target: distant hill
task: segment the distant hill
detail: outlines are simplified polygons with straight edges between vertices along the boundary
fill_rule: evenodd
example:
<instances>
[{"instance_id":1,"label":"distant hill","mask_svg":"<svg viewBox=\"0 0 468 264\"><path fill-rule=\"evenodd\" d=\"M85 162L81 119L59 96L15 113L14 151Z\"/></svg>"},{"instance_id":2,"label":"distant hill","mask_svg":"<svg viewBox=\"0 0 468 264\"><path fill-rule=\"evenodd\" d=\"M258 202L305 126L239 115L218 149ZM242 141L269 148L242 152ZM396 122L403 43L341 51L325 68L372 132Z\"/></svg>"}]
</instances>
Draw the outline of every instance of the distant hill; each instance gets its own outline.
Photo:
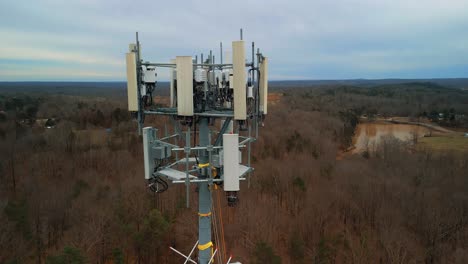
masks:
<instances>
[{"instance_id":1,"label":"distant hill","mask_svg":"<svg viewBox=\"0 0 468 264\"><path fill-rule=\"evenodd\" d=\"M46 93L72 95L86 95L109 96L115 97L126 96L126 82L0 82L0 93ZM269 84L272 89L290 88L295 87L302 88L318 86L327 86L346 85L364 87L371 87L383 85L388 85L408 83L432 83L449 88L468 89L468 78L458 78L456 79L389 79L371 80L363 79L341 80L299 80L277 81L270 81ZM169 94L169 82L158 82L158 90L157 94L164 96Z\"/></svg>"},{"instance_id":2,"label":"distant hill","mask_svg":"<svg viewBox=\"0 0 468 264\"><path fill-rule=\"evenodd\" d=\"M468 78L456 78L452 79L380 79L376 80L366 79L335 80L308 80L274 81L270 81L271 85L275 87L302 87L332 85L343 85L362 86L366 87L384 85L392 84L413 83L417 82L426 83L434 83L443 86L453 88L464 89L468 89Z\"/></svg>"},{"instance_id":3,"label":"distant hill","mask_svg":"<svg viewBox=\"0 0 468 264\"><path fill-rule=\"evenodd\" d=\"M14 93L49 94L77 95L86 96L91 96L122 97L126 97L126 82L0 82L0 93L5 93L9 94ZM165 82L158 83L158 87L163 90L163 94L168 94L169 83Z\"/></svg>"},{"instance_id":4,"label":"distant hill","mask_svg":"<svg viewBox=\"0 0 468 264\"><path fill-rule=\"evenodd\" d=\"M111 92L112 93L119 93L123 94L125 91L126 83L122 82L0 82L0 93L48 93L56 94L77 95L91 95L95 94L99 95Z\"/></svg>"}]
</instances>

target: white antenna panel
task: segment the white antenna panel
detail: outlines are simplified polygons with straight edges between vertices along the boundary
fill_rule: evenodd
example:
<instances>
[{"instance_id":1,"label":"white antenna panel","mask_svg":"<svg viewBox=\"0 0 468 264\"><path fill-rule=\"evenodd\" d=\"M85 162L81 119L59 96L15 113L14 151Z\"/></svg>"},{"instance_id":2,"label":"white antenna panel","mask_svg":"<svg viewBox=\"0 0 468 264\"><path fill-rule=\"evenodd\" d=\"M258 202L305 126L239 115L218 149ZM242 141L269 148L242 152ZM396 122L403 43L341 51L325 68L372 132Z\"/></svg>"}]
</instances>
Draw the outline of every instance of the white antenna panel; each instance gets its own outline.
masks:
<instances>
[{"instance_id":1,"label":"white antenna panel","mask_svg":"<svg viewBox=\"0 0 468 264\"><path fill-rule=\"evenodd\" d=\"M193 104L193 71L192 56L176 56L177 82L177 103L178 115L183 116L193 116L194 107Z\"/></svg>"},{"instance_id":2,"label":"white antenna panel","mask_svg":"<svg viewBox=\"0 0 468 264\"><path fill-rule=\"evenodd\" d=\"M170 68L169 79L170 77L170 107L174 107L176 106L175 101L175 85L176 73L176 69L174 68ZM176 62L176 60L175 59L171 59L170 62L171 64L175 64Z\"/></svg>"},{"instance_id":3,"label":"white antenna panel","mask_svg":"<svg viewBox=\"0 0 468 264\"><path fill-rule=\"evenodd\" d=\"M127 77L127 89L128 107L128 111L138 111L138 100L137 85L136 62L136 53L132 52L128 53L126 53L126 57Z\"/></svg>"},{"instance_id":4,"label":"white antenna panel","mask_svg":"<svg viewBox=\"0 0 468 264\"><path fill-rule=\"evenodd\" d=\"M224 187L224 191L239 191L239 149L238 134L223 134L223 154Z\"/></svg>"},{"instance_id":5,"label":"white antenna panel","mask_svg":"<svg viewBox=\"0 0 468 264\"><path fill-rule=\"evenodd\" d=\"M145 175L145 179L150 179L152 174L154 170L154 163L153 158L151 154L150 147L151 149L152 144L150 144L154 139L154 134L155 130L151 127L147 127L143 128L143 147L144 161Z\"/></svg>"},{"instance_id":6,"label":"white antenna panel","mask_svg":"<svg viewBox=\"0 0 468 264\"><path fill-rule=\"evenodd\" d=\"M260 70L260 81L259 85L260 99L260 111L263 111L264 114L267 114L267 110L268 92L268 58L266 57L265 56L262 62L259 66Z\"/></svg>"},{"instance_id":7,"label":"white antenna panel","mask_svg":"<svg viewBox=\"0 0 468 264\"><path fill-rule=\"evenodd\" d=\"M233 57L233 78L234 100L234 120L246 120L247 109L246 108L246 82L245 59L245 46L244 41L232 41Z\"/></svg>"},{"instance_id":8,"label":"white antenna panel","mask_svg":"<svg viewBox=\"0 0 468 264\"><path fill-rule=\"evenodd\" d=\"M154 83L157 81L156 78L156 74L155 67L148 67L142 66L143 80L144 83Z\"/></svg>"},{"instance_id":9,"label":"white antenna panel","mask_svg":"<svg viewBox=\"0 0 468 264\"><path fill-rule=\"evenodd\" d=\"M201 68L197 68L197 70L196 68L194 72L195 74L195 81L198 82L206 82L207 80L207 73L205 69Z\"/></svg>"}]
</instances>

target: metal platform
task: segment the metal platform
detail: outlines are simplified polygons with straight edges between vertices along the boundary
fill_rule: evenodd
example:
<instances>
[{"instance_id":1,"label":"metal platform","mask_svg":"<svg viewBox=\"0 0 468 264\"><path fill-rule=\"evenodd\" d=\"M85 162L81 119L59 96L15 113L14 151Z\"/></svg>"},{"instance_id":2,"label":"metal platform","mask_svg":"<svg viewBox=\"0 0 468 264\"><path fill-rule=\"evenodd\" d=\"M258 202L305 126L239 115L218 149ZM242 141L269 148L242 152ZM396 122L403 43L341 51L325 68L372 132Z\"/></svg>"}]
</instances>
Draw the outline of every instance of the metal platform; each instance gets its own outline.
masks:
<instances>
[{"instance_id":1,"label":"metal platform","mask_svg":"<svg viewBox=\"0 0 468 264\"><path fill-rule=\"evenodd\" d=\"M166 168L164 169L156 172L157 175L163 176L176 183L184 182L186 178L186 173L182 171L177 170L170 168ZM239 164L239 180L246 180L245 175L253 170L252 168L241 164ZM197 177L193 175L189 174L189 178L191 182L207 182L212 180L206 179L200 179ZM189 158L189 162L194 163L195 163L195 158ZM214 182L223 181L220 179L215 179ZM182 159L178 162L185 162L185 159Z\"/></svg>"},{"instance_id":2,"label":"metal platform","mask_svg":"<svg viewBox=\"0 0 468 264\"><path fill-rule=\"evenodd\" d=\"M164 176L173 181L178 181L186 179L186 173L170 168L165 168L165 169L158 171L155 173L161 176ZM189 178L191 179L195 179L196 177L190 174L189 173Z\"/></svg>"},{"instance_id":3,"label":"metal platform","mask_svg":"<svg viewBox=\"0 0 468 264\"><path fill-rule=\"evenodd\" d=\"M197 161L195 157L190 157L188 160L189 164L190 163L196 163ZM188 159L185 158L178 160L177 163L185 163L187 160Z\"/></svg>"},{"instance_id":4,"label":"metal platform","mask_svg":"<svg viewBox=\"0 0 468 264\"><path fill-rule=\"evenodd\" d=\"M211 110L209 111L199 112L195 112L192 114L196 116L215 117L233 117L234 115L234 111L232 110ZM145 114L154 115L178 115L177 108L155 108L157 109L145 110L144 112Z\"/></svg>"}]
</instances>

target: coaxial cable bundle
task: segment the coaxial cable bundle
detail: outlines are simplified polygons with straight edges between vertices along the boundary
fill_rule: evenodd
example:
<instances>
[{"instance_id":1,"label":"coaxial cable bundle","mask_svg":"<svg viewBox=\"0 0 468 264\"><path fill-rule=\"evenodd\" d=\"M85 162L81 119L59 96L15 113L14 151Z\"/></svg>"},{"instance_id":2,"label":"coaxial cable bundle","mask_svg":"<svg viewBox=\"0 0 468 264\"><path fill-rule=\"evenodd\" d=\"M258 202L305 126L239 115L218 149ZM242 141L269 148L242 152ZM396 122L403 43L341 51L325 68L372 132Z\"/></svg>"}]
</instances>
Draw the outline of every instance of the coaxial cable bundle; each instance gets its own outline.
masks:
<instances>
[{"instance_id":1,"label":"coaxial cable bundle","mask_svg":"<svg viewBox=\"0 0 468 264\"><path fill-rule=\"evenodd\" d=\"M168 185L167 182L160 177L153 174L151 178L148 181L148 186L150 190L156 193L161 193L167 190L168 189Z\"/></svg>"}]
</instances>

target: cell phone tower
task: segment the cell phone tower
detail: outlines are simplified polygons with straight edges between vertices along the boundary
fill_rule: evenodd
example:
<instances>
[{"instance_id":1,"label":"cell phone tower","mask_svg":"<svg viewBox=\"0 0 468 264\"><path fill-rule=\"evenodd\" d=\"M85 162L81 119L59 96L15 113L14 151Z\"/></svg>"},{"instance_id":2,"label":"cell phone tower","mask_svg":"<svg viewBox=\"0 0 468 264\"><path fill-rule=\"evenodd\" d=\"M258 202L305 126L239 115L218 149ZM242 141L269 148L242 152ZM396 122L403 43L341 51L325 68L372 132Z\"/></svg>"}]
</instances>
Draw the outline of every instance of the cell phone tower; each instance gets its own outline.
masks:
<instances>
[{"instance_id":1,"label":"cell phone tower","mask_svg":"<svg viewBox=\"0 0 468 264\"><path fill-rule=\"evenodd\" d=\"M211 223L212 211L212 189L216 186L222 187L226 195L228 206L235 206L238 201L238 193L240 189L240 181L246 180L253 170L251 166L251 143L255 142L267 112L268 78L268 60L252 42L250 62L246 60L246 49L241 30L241 40L232 42L232 57L224 58L230 63L223 63L223 48L220 42L220 60L217 64L211 50L206 60L202 56L178 56L169 62L161 63L144 61L141 56L141 48L137 32L135 43L129 45L129 51L126 55L128 110L136 115L138 122L138 129L143 138L145 178L150 189L158 194L168 189L168 181L177 184L186 184L186 203L189 208L190 184L196 184L198 191L198 240L187 257L175 249L170 248L184 257L186 262L197 263L189 257L198 246L198 263L202 264L211 263L218 249L213 250ZM153 102L154 93L157 92L157 72L162 68L170 68L170 106L161 108L157 102ZM166 116L172 123L174 132L169 134L166 126L164 136L160 137L157 129L152 127L143 127L145 118L149 115ZM242 164L242 155L246 161Z\"/></svg>"}]
</instances>

